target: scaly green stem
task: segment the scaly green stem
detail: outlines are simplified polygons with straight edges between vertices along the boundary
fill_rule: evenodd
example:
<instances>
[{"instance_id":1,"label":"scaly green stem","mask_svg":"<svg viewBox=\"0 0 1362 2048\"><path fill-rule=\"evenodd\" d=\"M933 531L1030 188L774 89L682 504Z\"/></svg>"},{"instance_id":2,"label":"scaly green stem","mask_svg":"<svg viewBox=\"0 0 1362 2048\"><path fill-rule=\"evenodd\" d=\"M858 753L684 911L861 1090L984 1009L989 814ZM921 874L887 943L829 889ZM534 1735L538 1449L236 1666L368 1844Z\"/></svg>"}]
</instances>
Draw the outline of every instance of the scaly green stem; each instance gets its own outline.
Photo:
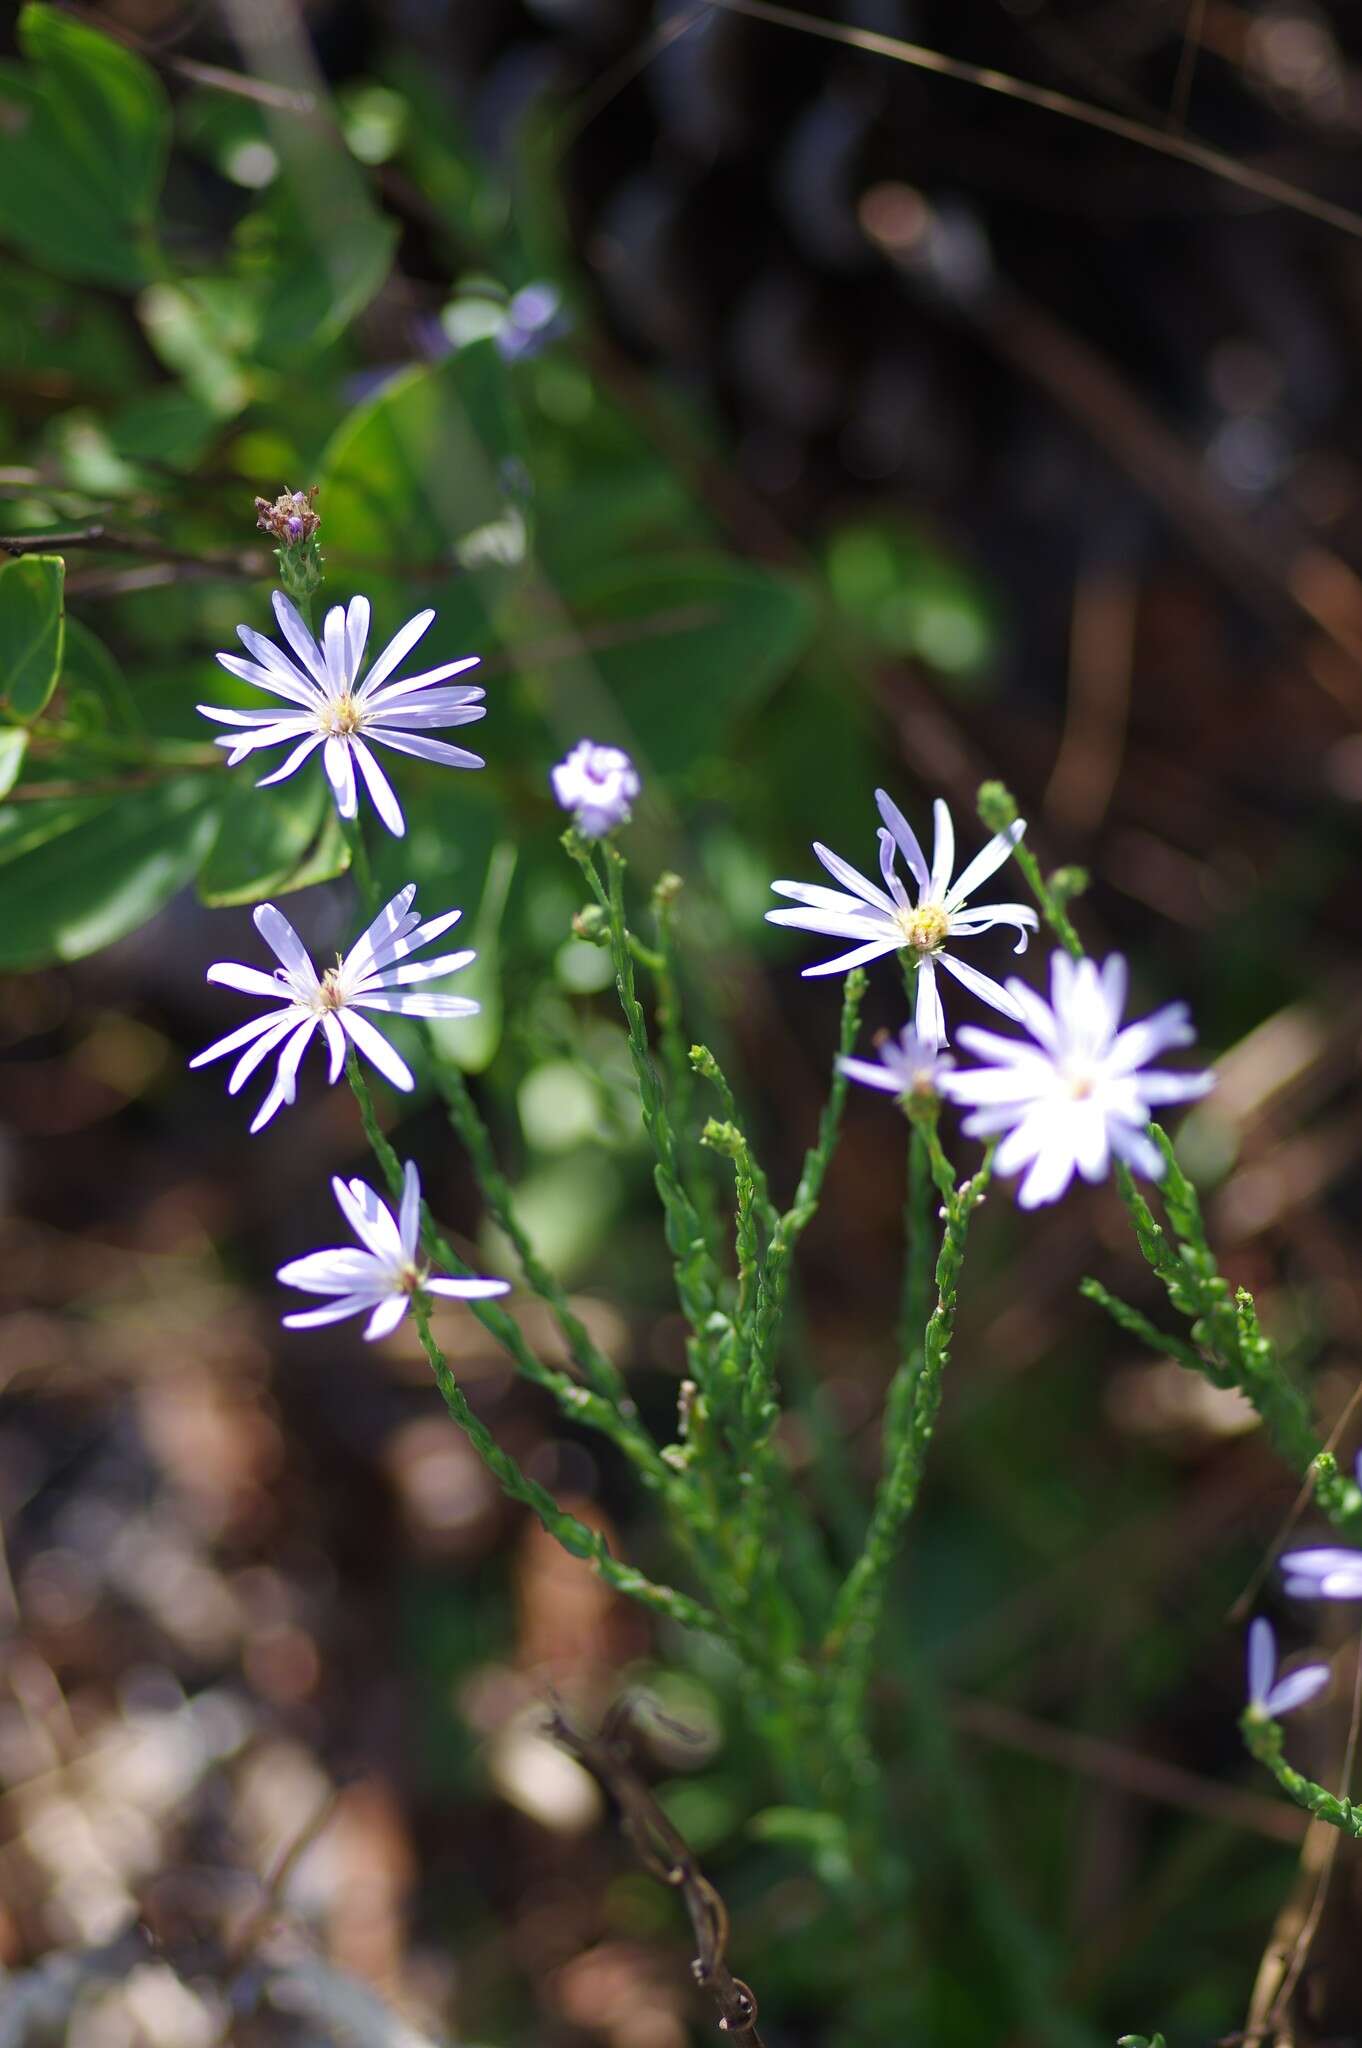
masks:
<instances>
[{"instance_id":1,"label":"scaly green stem","mask_svg":"<svg viewBox=\"0 0 1362 2048\"><path fill-rule=\"evenodd\" d=\"M1260 1710L1249 1706L1240 1717L1240 1728L1249 1753L1270 1771L1281 1788L1293 1802L1314 1817L1355 1838L1362 1839L1362 1808L1346 1796L1341 1797L1305 1777L1287 1764L1282 1754L1283 1732L1280 1723L1264 1717Z\"/></svg>"},{"instance_id":2,"label":"scaly green stem","mask_svg":"<svg viewBox=\"0 0 1362 2048\"><path fill-rule=\"evenodd\" d=\"M830 1708L835 1748L856 1773L871 1769L864 1728L864 1705L873 1648L901 1531L916 1502L939 1407L954 1329L958 1278L970 1219L984 1195L991 1173L992 1147L974 1178L956 1191L933 1127L924 1122L924 1141L946 1205L946 1222L936 1266L937 1302L924 1330L922 1366L916 1380L911 1418L877 1490L863 1550L839 1592L824 1646L824 1659L833 1665Z\"/></svg>"}]
</instances>

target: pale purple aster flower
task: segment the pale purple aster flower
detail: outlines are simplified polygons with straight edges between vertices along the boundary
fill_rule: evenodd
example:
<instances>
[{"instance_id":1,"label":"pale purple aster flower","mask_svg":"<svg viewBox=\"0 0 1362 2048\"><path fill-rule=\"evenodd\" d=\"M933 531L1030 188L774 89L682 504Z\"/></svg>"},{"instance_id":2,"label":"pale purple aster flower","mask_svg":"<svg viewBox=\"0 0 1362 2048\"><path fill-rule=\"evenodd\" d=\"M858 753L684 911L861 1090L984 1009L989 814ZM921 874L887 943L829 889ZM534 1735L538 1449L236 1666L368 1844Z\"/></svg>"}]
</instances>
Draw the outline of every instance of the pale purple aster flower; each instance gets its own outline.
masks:
<instances>
[{"instance_id":1,"label":"pale purple aster flower","mask_svg":"<svg viewBox=\"0 0 1362 2048\"><path fill-rule=\"evenodd\" d=\"M285 701L288 709L254 712L199 704L198 711L210 720L242 730L218 739L233 766L257 749L289 744L290 751L281 766L258 782L261 787L290 778L319 747L340 817L351 820L358 814L357 768L383 824L396 836L404 836L405 822L398 801L370 743L450 767L482 768L482 756L425 735L426 729L465 724L485 716L480 686L434 687L478 664L475 655L394 682L391 675L433 622L434 610L420 611L399 630L363 673L370 618L370 602L362 595L327 611L319 643L288 596L276 590L271 601L290 654L244 624L237 631L251 659L222 652L215 657L225 670Z\"/></svg>"},{"instance_id":2,"label":"pale purple aster flower","mask_svg":"<svg viewBox=\"0 0 1362 2048\"><path fill-rule=\"evenodd\" d=\"M1276 1675L1277 1659L1275 1636L1270 1623L1261 1615L1250 1623L1247 1642L1247 1688L1250 1709L1268 1719L1277 1719L1315 1697L1330 1681L1330 1666L1320 1663L1298 1667L1279 1679Z\"/></svg>"},{"instance_id":3,"label":"pale purple aster flower","mask_svg":"<svg viewBox=\"0 0 1362 2048\"><path fill-rule=\"evenodd\" d=\"M383 1035L359 1012L366 1010L428 1018L462 1017L476 1013L480 1005L468 998L411 991L411 985L458 971L476 957L470 949L414 964L408 957L450 929L463 914L457 909L423 924L412 907L417 885L411 883L393 897L343 958L320 976L290 922L272 904L262 904L253 912L255 924L281 964L271 973L237 963L216 963L207 970L208 981L269 999L283 1006L236 1029L188 1062L193 1069L237 1051L241 1055L229 1076L228 1093L235 1095L259 1064L278 1050L275 1080L250 1128L258 1132L283 1104L294 1101L298 1068L312 1036L321 1029L330 1052L329 1082L339 1080L349 1042L395 1087L409 1092L415 1085L410 1069Z\"/></svg>"},{"instance_id":4,"label":"pale purple aster flower","mask_svg":"<svg viewBox=\"0 0 1362 2048\"><path fill-rule=\"evenodd\" d=\"M549 283L533 283L514 293L507 306L505 318L495 337L495 345L505 361L532 359L554 340L569 331L571 323L556 289Z\"/></svg>"},{"instance_id":5,"label":"pale purple aster flower","mask_svg":"<svg viewBox=\"0 0 1362 2048\"><path fill-rule=\"evenodd\" d=\"M576 829L589 838L602 838L629 820L632 802L640 795L641 781L629 756L620 749L584 739L551 772L550 778L555 798L563 809L573 812Z\"/></svg>"},{"instance_id":6,"label":"pale purple aster flower","mask_svg":"<svg viewBox=\"0 0 1362 2048\"><path fill-rule=\"evenodd\" d=\"M398 1217L363 1179L331 1179L336 1202L363 1249L342 1247L320 1250L278 1268L277 1278L285 1284L313 1294L336 1297L324 1307L285 1315L281 1320L288 1329L314 1327L368 1311L371 1316L363 1334L368 1341L387 1335L400 1323L417 1291L463 1299L482 1299L509 1292L509 1283L498 1279L432 1277L420 1256L421 1193L417 1167L408 1161Z\"/></svg>"},{"instance_id":7,"label":"pale purple aster flower","mask_svg":"<svg viewBox=\"0 0 1362 2048\"><path fill-rule=\"evenodd\" d=\"M1285 1553L1280 1559L1286 1594L1299 1598L1335 1600L1362 1600L1362 1552L1337 1546L1318 1546Z\"/></svg>"},{"instance_id":8,"label":"pale purple aster flower","mask_svg":"<svg viewBox=\"0 0 1362 2048\"><path fill-rule=\"evenodd\" d=\"M767 912L769 922L856 941L853 950L802 971L806 977L844 973L889 953L907 950L917 961L915 1025L921 1041L935 1047L948 1042L935 969L940 965L983 1001L1019 1022L1022 1014L1001 985L945 949L956 941L976 937L998 925L1010 924L1019 931L1018 954L1039 922L1035 910L1019 902L969 907L969 896L1005 862L1027 828L1020 819L989 841L952 882L955 853L954 829L948 808L940 798L934 804L935 836L931 868L911 827L885 792L878 789L875 800L884 823L879 832L881 889L820 843L814 842L815 855L843 889L783 880L772 883L774 892L792 898L800 908ZM917 903L913 903L895 865L900 852L917 887Z\"/></svg>"},{"instance_id":9,"label":"pale purple aster flower","mask_svg":"<svg viewBox=\"0 0 1362 2048\"><path fill-rule=\"evenodd\" d=\"M1149 1179L1161 1178L1165 1161L1146 1131L1153 1107L1200 1097L1214 1084L1211 1073L1141 1072L1147 1061L1170 1047L1191 1044L1194 1035L1185 1003L1172 1003L1142 1021L1120 1028L1128 981L1125 959L1113 954L1101 965L1056 951L1051 958L1051 999L1049 1003L1014 976L1006 985L1031 1035L1030 1040L1008 1039L969 1026L960 1031L960 1044L989 1064L944 1076L940 1090L950 1100L974 1108L962 1127L968 1136L1003 1136L994 1164L1001 1175L1025 1173L1017 1199L1026 1209L1059 1199L1077 1172L1094 1184L1107 1174L1112 1153Z\"/></svg>"},{"instance_id":10,"label":"pale purple aster flower","mask_svg":"<svg viewBox=\"0 0 1362 2048\"><path fill-rule=\"evenodd\" d=\"M910 1095L928 1096L940 1093L940 1077L955 1064L953 1057L923 1042L913 1024L904 1027L898 1037L885 1036L879 1046L879 1063L839 1056L837 1064L841 1072L856 1081L899 1097Z\"/></svg>"}]
</instances>

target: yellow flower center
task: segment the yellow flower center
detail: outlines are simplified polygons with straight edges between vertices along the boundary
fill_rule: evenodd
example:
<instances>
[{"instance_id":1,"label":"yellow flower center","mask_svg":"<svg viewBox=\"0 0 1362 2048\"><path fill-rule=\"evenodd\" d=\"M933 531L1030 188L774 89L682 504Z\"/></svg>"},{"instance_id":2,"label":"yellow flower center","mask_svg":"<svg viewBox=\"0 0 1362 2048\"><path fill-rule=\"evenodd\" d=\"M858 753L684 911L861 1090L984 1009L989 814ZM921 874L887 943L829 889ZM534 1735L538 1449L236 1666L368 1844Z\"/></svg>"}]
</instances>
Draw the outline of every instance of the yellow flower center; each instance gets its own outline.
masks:
<instances>
[{"instance_id":1,"label":"yellow flower center","mask_svg":"<svg viewBox=\"0 0 1362 2048\"><path fill-rule=\"evenodd\" d=\"M340 966L327 971L321 979L319 997L321 1007L326 1010L334 1010L344 1006L345 999L340 977Z\"/></svg>"},{"instance_id":2,"label":"yellow flower center","mask_svg":"<svg viewBox=\"0 0 1362 2048\"><path fill-rule=\"evenodd\" d=\"M895 919L902 933L904 945L920 953L930 953L940 947L948 935L949 921L946 911L938 905L924 905L914 909L905 907L895 910Z\"/></svg>"},{"instance_id":3,"label":"yellow flower center","mask_svg":"<svg viewBox=\"0 0 1362 2048\"><path fill-rule=\"evenodd\" d=\"M321 713L320 721L327 734L339 737L347 737L360 729L363 723L363 713L353 697L348 692L337 699L329 699Z\"/></svg>"},{"instance_id":4,"label":"yellow flower center","mask_svg":"<svg viewBox=\"0 0 1362 2048\"><path fill-rule=\"evenodd\" d=\"M419 1268L415 1263L405 1263L398 1274L398 1285L403 1292L410 1296L420 1289L426 1279L428 1269Z\"/></svg>"}]
</instances>

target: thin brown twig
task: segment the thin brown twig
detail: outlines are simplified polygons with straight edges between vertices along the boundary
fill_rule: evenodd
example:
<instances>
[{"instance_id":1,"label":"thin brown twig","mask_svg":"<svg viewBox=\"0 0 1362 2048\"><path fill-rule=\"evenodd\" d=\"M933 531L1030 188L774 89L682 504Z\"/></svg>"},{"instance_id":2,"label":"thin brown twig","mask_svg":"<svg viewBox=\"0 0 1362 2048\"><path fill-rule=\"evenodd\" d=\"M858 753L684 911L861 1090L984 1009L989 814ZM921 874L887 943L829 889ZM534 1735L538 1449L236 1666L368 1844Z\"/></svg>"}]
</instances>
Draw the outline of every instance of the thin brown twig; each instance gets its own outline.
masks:
<instances>
[{"instance_id":1,"label":"thin brown twig","mask_svg":"<svg viewBox=\"0 0 1362 2048\"><path fill-rule=\"evenodd\" d=\"M1181 51L1170 102L1167 124L1170 129L1180 132L1185 127L1193 79L1202 44L1206 0L1188 0L1188 8Z\"/></svg>"},{"instance_id":2,"label":"thin brown twig","mask_svg":"<svg viewBox=\"0 0 1362 2048\"><path fill-rule=\"evenodd\" d=\"M61 0L62 11L91 25L139 55L152 66L186 82L277 109L295 117L306 117L318 113L317 101L311 94L284 87L223 67L180 56L113 19L104 11L77 4L77 0Z\"/></svg>"},{"instance_id":3,"label":"thin brown twig","mask_svg":"<svg viewBox=\"0 0 1362 2048\"><path fill-rule=\"evenodd\" d=\"M115 531L96 521L79 528L30 534L0 535L0 551L13 557L56 551L99 551L137 555L157 561L255 576L268 574L268 558L261 550L188 552L153 536Z\"/></svg>"},{"instance_id":4,"label":"thin brown twig","mask_svg":"<svg viewBox=\"0 0 1362 2048\"><path fill-rule=\"evenodd\" d=\"M1158 1758L1143 1755L1109 1739L1053 1725L998 1701L955 1694L950 1700L951 1719L957 1728L1002 1747L1052 1764L1074 1774L1116 1787L1137 1797L1287 1843L1299 1843L1310 1823L1297 1810L1274 1798L1217 1783Z\"/></svg>"},{"instance_id":5,"label":"thin brown twig","mask_svg":"<svg viewBox=\"0 0 1362 2048\"><path fill-rule=\"evenodd\" d=\"M330 1822L339 1797L339 1789L333 1785L326 1792L307 1821L279 1855L272 1870L263 1882L263 1895L258 1905L238 1930L226 1949L230 1961L238 1964L247 1957L278 1915L284 1887L301 1857Z\"/></svg>"},{"instance_id":6,"label":"thin brown twig","mask_svg":"<svg viewBox=\"0 0 1362 2048\"><path fill-rule=\"evenodd\" d=\"M1332 1829L1326 1846L1314 1899L1309 1913L1297 1939L1288 1971L1274 2004L1274 2018L1286 2012L1306 1963L1321 1920L1342 1836L1339 1830ZM1362 1715L1362 1649L1354 1648L1355 1667L1349 1726L1340 1778L1339 1797L1347 1799L1351 1787Z\"/></svg>"},{"instance_id":7,"label":"thin brown twig","mask_svg":"<svg viewBox=\"0 0 1362 2048\"><path fill-rule=\"evenodd\" d=\"M663 21L637 45L597 77L567 108L554 139L560 154L564 153L590 124L661 52L683 36L705 16L710 0L698 0L698 4Z\"/></svg>"},{"instance_id":8,"label":"thin brown twig","mask_svg":"<svg viewBox=\"0 0 1362 2048\"><path fill-rule=\"evenodd\" d=\"M1274 1562L1294 1527L1314 1496L1314 1477L1308 1472L1260 1563L1242 1592L1228 1610L1226 1621L1236 1624L1245 1617ZM1362 1383L1359 1383L1325 1440L1322 1450L1332 1454L1362 1400Z\"/></svg>"},{"instance_id":9,"label":"thin brown twig","mask_svg":"<svg viewBox=\"0 0 1362 2048\"><path fill-rule=\"evenodd\" d=\"M961 60L920 44L819 18L769 0L711 0L711 4L773 25L790 28L880 56L1032 106L1174 158L1270 202L1319 221L1353 237L1362 238L1362 214L1322 198L1272 174L1251 168L1211 146L1002 72Z\"/></svg>"},{"instance_id":10,"label":"thin brown twig","mask_svg":"<svg viewBox=\"0 0 1362 2048\"><path fill-rule=\"evenodd\" d=\"M730 1921L722 1898L699 1867L690 1848L637 1772L626 1730L635 1704L627 1695L609 1711L597 1736L584 1736L571 1725L556 1697L550 1702L550 1732L557 1741L588 1768L614 1800L639 1860L658 1881L680 1891L689 1915L698 1952L691 1967L697 1983L711 1995L717 2008L721 2032L741 2037L748 2048L763 2048L757 2025L757 2001L749 1986L731 1973L726 1957Z\"/></svg>"}]
</instances>

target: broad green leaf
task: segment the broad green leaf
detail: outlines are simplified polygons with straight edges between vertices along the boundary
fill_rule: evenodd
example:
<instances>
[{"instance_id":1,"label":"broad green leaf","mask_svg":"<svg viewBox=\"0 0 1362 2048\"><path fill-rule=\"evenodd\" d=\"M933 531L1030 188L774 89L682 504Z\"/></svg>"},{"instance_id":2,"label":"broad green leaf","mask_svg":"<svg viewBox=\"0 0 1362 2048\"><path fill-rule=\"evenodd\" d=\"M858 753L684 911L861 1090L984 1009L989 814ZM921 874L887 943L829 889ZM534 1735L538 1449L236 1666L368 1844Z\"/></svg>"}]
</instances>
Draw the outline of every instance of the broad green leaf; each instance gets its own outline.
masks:
<instances>
[{"instance_id":1,"label":"broad green leaf","mask_svg":"<svg viewBox=\"0 0 1362 2048\"><path fill-rule=\"evenodd\" d=\"M247 766L229 772L231 778L223 804L219 833L197 880L203 901L214 906L253 903L324 878L317 870L325 824L335 814L330 792L317 762L283 783L261 790ZM329 875L341 872L347 861L344 840L336 833Z\"/></svg>"},{"instance_id":2,"label":"broad green leaf","mask_svg":"<svg viewBox=\"0 0 1362 2048\"><path fill-rule=\"evenodd\" d=\"M478 343L434 367L414 369L393 379L343 421L325 452L320 477L325 545L330 559L356 571L371 563L430 576L453 564L455 546L463 537L504 517L507 503L503 465L515 450L503 367L491 343Z\"/></svg>"},{"instance_id":3,"label":"broad green leaf","mask_svg":"<svg viewBox=\"0 0 1362 2048\"><path fill-rule=\"evenodd\" d=\"M29 722L40 714L54 690L60 672L64 637L64 561L57 555L30 555L6 561L0 568L0 699L15 718Z\"/></svg>"},{"instance_id":4,"label":"broad green leaf","mask_svg":"<svg viewBox=\"0 0 1362 2048\"><path fill-rule=\"evenodd\" d=\"M98 637L75 616L67 616L61 672L62 704L67 717L87 731L107 731L134 734L146 729L134 695L118 663Z\"/></svg>"},{"instance_id":5,"label":"broad green leaf","mask_svg":"<svg viewBox=\"0 0 1362 2048\"><path fill-rule=\"evenodd\" d=\"M26 727L0 727L0 796L6 795L14 785L20 773L28 743L29 733Z\"/></svg>"},{"instance_id":6,"label":"broad green leaf","mask_svg":"<svg viewBox=\"0 0 1362 2048\"><path fill-rule=\"evenodd\" d=\"M55 960L73 960L97 951L145 923L191 877L211 845L217 825L222 788L215 777L192 773L121 793L0 806L0 890L6 910L0 921L0 969L29 968Z\"/></svg>"},{"instance_id":7,"label":"broad green leaf","mask_svg":"<svg viewBox=\"0 0 1362 2048\"><path fill-rule=\"evenodd\" d=\"M330 162L319 165L309 159L301 175L295 165L238 229L239 277L251 291L258 310L255 358L281 369L332 341L377 294L389 273L398 237L398 224L376 210L348 158L340 180L332 179Z\"/></svg>"},{"instance_id":8,"label":"broad green leaf","mask_svg":"<svg viewBox=\"0 0 1362 2048\"><path fill-rule=\"evenodd\" d=\"M151 222L163 175L169 135L169 103L153 71L128 49L53 6L30 3L19 16L18 37L28 65L0 65L0 234L41 267L64 275L134 290L154 265Z\"/></svg>"},{"instance_id":9,"label":"broad green leaf","mask_svg":"<svg viewBox=\"0 0 1362 2048\"><path fill-rule=\"evenodd\" d=\"M814 604L806 588L790 577L715 555L637 561L568 591L588 659L615 700L624 742L635 748L643 761L668 774L683 772L730 747L738 723L759 708L806 647L814 624ZM600 722L589 704L561 706L588 730Z\"/></svg>"},{"instance_id":10,"label":"broad green leaf","mask_svg":"<svg viewBox=\"0 0 1362 2048\"><path fill-rule=\"evenodd\" d=\"M217 418L228 418L241 411L252 397L252 383L239 358L251 347L257 331L256 308L240 281L225 277L200 277L177 283L159 282L148 287L138 298L137 311L148 340L162 361L181 378L190 396Z\"/></svg>"},{"instance_id":11,"label":"broad green leaf","mask_svg":"<svg viewBox=\"0 0 1362 2048\"><path fill-rule=\"evenodd\" d=\"M0 359L5 365L7 381L19 385L41 377L46 396L59 392L73 400L133 390L146 371L144 358L125 308L15 262L0 262ZM0 234L3 230L4 200L0 197ZM0 104L6 90L0 80ZM0 167L5 160L0 139Z\"/></svg>"}]
</instances>

